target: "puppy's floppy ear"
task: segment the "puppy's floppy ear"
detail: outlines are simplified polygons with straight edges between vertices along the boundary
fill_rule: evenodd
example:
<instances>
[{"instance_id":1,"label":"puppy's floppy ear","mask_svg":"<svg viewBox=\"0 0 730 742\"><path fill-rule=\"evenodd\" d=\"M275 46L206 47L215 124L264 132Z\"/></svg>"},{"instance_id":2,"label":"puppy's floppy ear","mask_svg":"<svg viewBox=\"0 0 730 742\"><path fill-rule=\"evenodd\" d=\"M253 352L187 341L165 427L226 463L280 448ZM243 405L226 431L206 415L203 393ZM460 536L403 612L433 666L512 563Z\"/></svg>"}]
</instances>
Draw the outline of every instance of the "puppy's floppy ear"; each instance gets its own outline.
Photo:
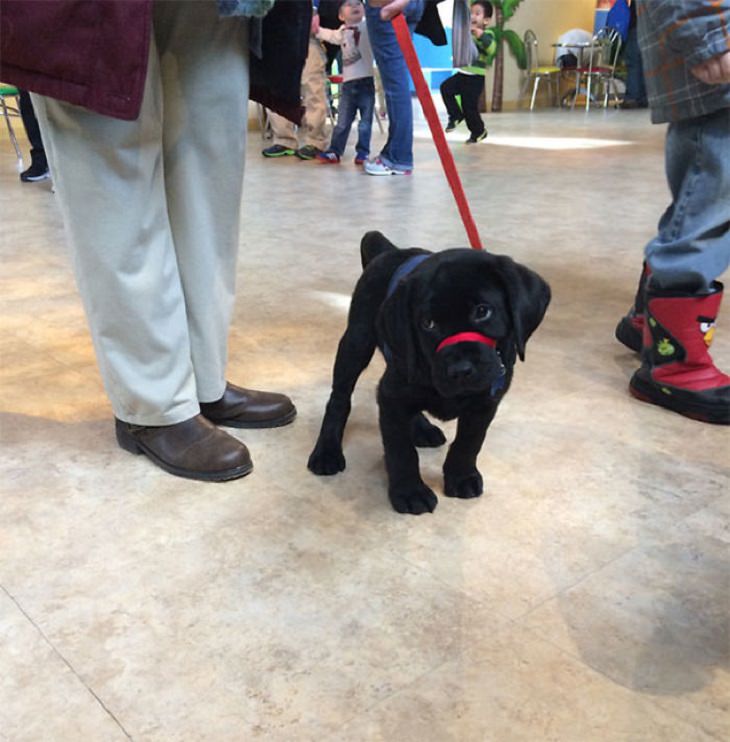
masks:
<instances>
[{"instance_id":1,"label":"puppy's floppy ear","mask_svg":"<svg viewBox=\"0 0 730 742\"><path fill-rule=\"evenodd\" d=\"M423 363L419 362L420 353L413 309L415 286L412 280L406 279L400 283L390 297L383 302L377 318L378 333L383 342L387 362L394 364L396 368L404 374L409 382L415 382L418 376L423 370Z\"/></svg>"},{"instance_id":2,"label":"puppy's floppy ear","mask_svg":"<svg viewBox=\"0 0 730 742\"><path fill-rule=\"evenodd\" d=\"M495 265L496 271L506 291L514 332L516 349L520 359L524 362L526 342L542 321L551 298L550 286L536 273L506 256L494 256L496 260Z\"/></svg>"},{"instance_id":3,"label":"puppy's floppy ear","mask_svg":"<svg viewBox=\"0 0 730 742\"><path fill-rule=\"evenodd\" d=\"M383 234L378 231L369 231L363 237L360 245L361 261L363 269L376 257L384 252L397 250L398 248L389 241Z\"/></svg>"}]
</instances>

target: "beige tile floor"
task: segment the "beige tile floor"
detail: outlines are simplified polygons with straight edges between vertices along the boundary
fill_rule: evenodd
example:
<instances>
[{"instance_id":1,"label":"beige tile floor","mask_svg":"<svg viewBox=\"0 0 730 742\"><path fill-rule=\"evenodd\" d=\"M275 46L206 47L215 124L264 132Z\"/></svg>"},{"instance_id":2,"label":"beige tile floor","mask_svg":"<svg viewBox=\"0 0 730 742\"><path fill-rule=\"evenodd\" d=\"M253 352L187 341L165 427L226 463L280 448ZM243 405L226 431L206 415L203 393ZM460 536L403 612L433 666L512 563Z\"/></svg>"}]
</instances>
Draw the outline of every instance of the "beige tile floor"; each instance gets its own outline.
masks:
<instances>
[{"instance_id":1,"label":"beige tile floor","mask_svg":"<svg viewBox=\"0 0 730 742\"><path fill-rule=\"evenodd\" d=\"M644 245L668 199L663 176L663 128L650 126L646 112L547 112L489 115L490 138L477 148L462 147L463 130L451 135L462 177L488 250L510 254L542 273L553 285L554 301L479 456L487 491L477 502L443 499L433 516L396 516L387 503L373 391L383 361L375 360L358 387L346 440L347 472L318 480L304 466L319 425L349 293L359 273L358 242L364 230L379 228L398 244L445 248L466 241L431 141L419 123L414 177L384 179L362 176L349 161L337 167L261 159L258 133L250 137L237 307L231 337L230 379L287 392L295 398L300 416L288 429L239 433L254 453L255 471L246 479L220 486L180 480L117 448L66 252L55 197L47 185L19 185L7 137L0 137L2 225L0 419L0 740L383 740L389 742L723 740L730 736L730 502L728 433L636 402L625 391L637 358L613 340L613 327L632 299ZM721 318L714 354L718 364L730 369L730 322ZM439 491L443 450L422 454L424 477Z\"/></svg>"}]
</instances>

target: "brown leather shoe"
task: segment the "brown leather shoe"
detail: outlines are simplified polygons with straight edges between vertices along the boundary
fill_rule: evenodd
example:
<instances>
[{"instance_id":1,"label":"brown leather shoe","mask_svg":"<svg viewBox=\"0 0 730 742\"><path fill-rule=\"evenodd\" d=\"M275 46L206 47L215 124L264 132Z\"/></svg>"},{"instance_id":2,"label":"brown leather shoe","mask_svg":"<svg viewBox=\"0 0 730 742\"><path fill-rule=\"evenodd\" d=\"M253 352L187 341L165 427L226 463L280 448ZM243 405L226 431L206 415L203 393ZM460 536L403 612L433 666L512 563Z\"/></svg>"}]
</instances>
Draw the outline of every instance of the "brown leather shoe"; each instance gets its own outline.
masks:
<instances>
[{"instance_id":1,"label":"brown leather shoe","mask_svg":"<svg viewBox=\"0 0 730 742\"><path fill-rule=\"evenodd\" d=\"M241 477L249 473L253 466L246 446L235 438L220 430L200 414L188 420L168 426L140 426L127 423L115 418L115 426L117 441L122 448L134 454L144 454L162 469L177 476L206 481L224 481Z\"/></svg>"},{"instance_id":2,"label":"brown leather shoe","mask_svg":"<svg viewBox=\"0 0 730 742\"><path fill-rule=\"evenodd\" d=\"M296 415L296 409L290 399L282 394L243 389L228 382L223 396L219 401L208 403L200 403L201 414L215 424L239 428L272 428L286 425L293 421Z\"/></svg>"}]
</instances>

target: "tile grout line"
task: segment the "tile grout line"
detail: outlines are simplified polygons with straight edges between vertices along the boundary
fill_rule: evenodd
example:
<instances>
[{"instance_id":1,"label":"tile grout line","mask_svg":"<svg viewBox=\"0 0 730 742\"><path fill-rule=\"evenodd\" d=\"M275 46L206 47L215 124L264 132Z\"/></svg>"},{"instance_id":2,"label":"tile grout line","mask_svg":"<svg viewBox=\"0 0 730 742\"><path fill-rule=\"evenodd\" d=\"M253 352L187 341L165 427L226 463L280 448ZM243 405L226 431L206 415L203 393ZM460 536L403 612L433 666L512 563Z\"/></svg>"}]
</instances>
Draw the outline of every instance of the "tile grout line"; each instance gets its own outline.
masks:
<instances>
[{"instance_id":1,"label":"tile grout line","mask_svg":"<svg viewBox=\"0 0 730 742\"><path fill-rule=\"evenodd\" d=\"M526 618L550 601L558 599L561 595L573 589L591 577L633 551L642 548L640 544L636 544L623 551L613 558L580 576L574 581L566 585L552 594L544 598L524 612L513 618L514 622L523 625L523 623Z\"/></svg>"},{"instance_id":2,"label":"tile grout line","mask_svg":"<svg viewBox=\"0 0 730 742\"><path fill-rule=\"evenodd\" d=\"M4 585L0 584L0 588L16 606L21 613L31 624L57 657L63 662L83 686L93 697L129 740L133 739L121 723L114 714L94 691L83 679L71 664L58 650L41 629L24 609L16 598L6 589Z\"/></svg>"},{"instance_id":3,"label":"tile grout line","mask_svg":"<svg viewBox=\"0 0 730 742\"><path fill-rule=\"evenodd\" d=\"M647 702L664 713L668 713L677 720L683 720L682 716L665 707L648 694L630 689L618 682L607 673L587 662L577 653L568 648L562 646L551 637L539 630L525 625L524 620L535 611L549 601L557 599L560 595L572 589L605 567L620 559L631 552L645 548L645 544L636 544L602 566L590 572L551 596L543 600L512 621L536 638L551 645L559 652L571 658L589 671L604 678L614 685L621 687L630 692L636 692ZM674 522L671 527L675 528L696 514L706 509L721 498L721 494ZM713 733L700 728L701 732L713 740L718 739Z\"/></svg>"},{"instance_id":4,"label":"tile grout line","mask_svg":"<svg viewBox=\"0 0 730 742\"><path fill-rule=\"evenodd\" d=\"M635 544L608 561L604 564L586 573L571 583L562 588L555 593L543 599L523 613L516 617L511 617L514 622L522 622L532 613L550 601L556 599L564 593L574 588L606 567L610 565L634 551L646 548L646 542ZM723 494L719 494L703 505L675 521L671 524L670 528L676 528L698 513L706 509L721 498Z\"/></svg>"}]
</instances>

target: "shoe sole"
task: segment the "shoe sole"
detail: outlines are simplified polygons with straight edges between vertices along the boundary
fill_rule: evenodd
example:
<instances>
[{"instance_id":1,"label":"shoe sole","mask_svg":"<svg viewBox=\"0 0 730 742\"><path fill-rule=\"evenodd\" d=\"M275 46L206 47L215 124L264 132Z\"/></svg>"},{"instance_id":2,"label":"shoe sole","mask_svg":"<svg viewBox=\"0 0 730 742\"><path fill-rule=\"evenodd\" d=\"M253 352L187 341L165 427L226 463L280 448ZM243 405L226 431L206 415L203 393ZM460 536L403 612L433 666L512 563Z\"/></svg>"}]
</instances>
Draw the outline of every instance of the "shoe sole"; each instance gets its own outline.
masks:
<instances>
[{"instance_id":1,"label":"shoe sole","mask_svg":"<svg viewBox=\"0 0 730 742\"><path fill-rule=\"evenodd\" d=\"M640 332L634 328L629 321L624 318L616 325L615 334L616 339L629 349L640 354L642 346L642 337Z\"/></svg>"},{"instance_id":2,"label":"shoe sole","mask_svg":"<svg viewBox=\"0 0 730 742\"><path fill-rule=\"evenodd\" d=\"M158 457L151 449L134 438L118 421L115 426L116 439L120 447L124 450L135 455L145 455L160 468L169 473L184 478L200 481L217 482L228 481L246 476L253 470L253 463L217 472L195 472L172 465Z\"/></svg>"},{"instance_id":3,"label":"shoe sole","mask_svg":"<svg viewBox=\"0 0 730 742\"><path fill-rule=\"evenodd\" d=\"M267 158L277 158L281 157L294 155L296 153L292 150L283 151L283 152L268 154L262 152L262 155Z\"/></svg>"},{"instance_id":4,"label":"shoe sole","mask_svg":"<svg viewBox=\"0 0 730 742\"><path fill-rule=\"evenodd\" d=\"M700 403L676 399L673 395L664 393L656 386L648 383L639 376L637 371L630 381L629 390L632 395L640 401L658 406L692 419L707 423L723 425L730 425L730 410L721 411L716 408L711 408Z\"/></svg>"},{"instance_id":5,"label":"shoe sole","mask_svg":"<svg viewBox=\"0 0 730 742\"><path fill-rule=\"evenodd\" d=\"M235 418L229 419L216 419L206 416L204 412L200 413L215 425L241 429L263 429L283 427L293 422L297 414L297 409L293 409L281 417L268 420L256 421L242 421Z\"/></svg>"},{"instance_id":6,"label":"shoe sole","mask_svg":"<svg viewBox=\"0 0 730 742\"><path fill-rule=\"evenodd\" d=\"M20 177L21 182L39 182L47 180L51 177L49 172L48 172L40 176L32 176Z\"/></svg>"},{"instance_id":7,"label":"shoe sole","mask_svg":"<svg viewBox=\"0 0 730 742\"><path fill-rule=\"evenodd\" d=\"M314 155L303 155L298 152L294 152L295 155L300 159L304 161L310 161L316 159L316 154Z\"/></svg>"},{"instance_id":8,"label":"shoe sole","mask_svg":"<svg viewBox=\"0 0 730 742\"><path fill-rule=\"evenodd\" d=\"M364 168L365 173L372 176L387 176L391 175L398 176L408 176L412 173L409 171L400 171L394 170L380 171L374 172Z\"/></svg>"}]
</instances>

